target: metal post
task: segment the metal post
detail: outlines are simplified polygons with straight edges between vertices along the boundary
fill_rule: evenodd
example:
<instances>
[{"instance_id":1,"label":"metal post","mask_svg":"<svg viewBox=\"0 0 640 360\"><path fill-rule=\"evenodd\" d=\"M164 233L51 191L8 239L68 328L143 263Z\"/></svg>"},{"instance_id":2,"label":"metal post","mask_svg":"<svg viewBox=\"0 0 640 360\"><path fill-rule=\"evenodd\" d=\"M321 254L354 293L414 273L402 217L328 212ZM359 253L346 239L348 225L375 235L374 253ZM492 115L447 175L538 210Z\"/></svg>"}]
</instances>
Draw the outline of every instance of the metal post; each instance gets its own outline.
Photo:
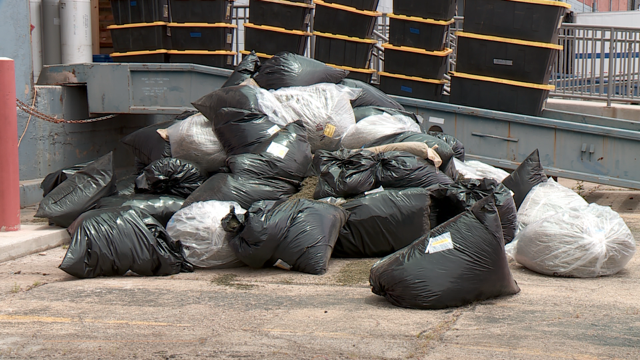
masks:
<instances>
[{"instance_id":1,"label":"metal post","mask_svg":"<svg viewBox=\"0 0 640 360\"><path fill-rule=\"evenodd\" d=\"M617 50L615 44L615 32L614 28L611 28L610 31L609 57L609 69L608 80L607 103L607 107L611 107L611 103L612 93L614 89L613 84L615 81L615 74L614 63L616 60L616 52Z\"/></svg>"},{"instance_id":2,"label":"metal post","mask_svg":"<svg viewBox=\"0 0 640 360\"><path fill-rule=\"evenodd\" d=\"M16 98L15 71L14 61L8 58L0 57L0 102L0 144L0 231L15 231L20 229L20 200L19 177L19 166L17 136L17 121Z\"/></svg>"}]
</instances>

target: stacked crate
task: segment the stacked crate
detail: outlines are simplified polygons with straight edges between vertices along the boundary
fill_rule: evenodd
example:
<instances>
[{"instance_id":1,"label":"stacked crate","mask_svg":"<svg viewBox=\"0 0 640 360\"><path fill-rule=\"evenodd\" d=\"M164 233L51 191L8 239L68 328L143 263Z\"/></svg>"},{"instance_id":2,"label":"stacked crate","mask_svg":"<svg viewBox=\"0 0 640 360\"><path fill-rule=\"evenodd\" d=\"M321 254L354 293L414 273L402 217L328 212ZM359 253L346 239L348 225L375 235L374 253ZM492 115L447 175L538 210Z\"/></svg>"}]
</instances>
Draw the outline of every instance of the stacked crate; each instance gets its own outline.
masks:
<instances>
[{"instance_id":1,"label":"stacked crate","mask_svg":"<svg viewBox=\"0 0 640 360\"><path fill-rule=\"evenodd\" d=\"M249 7L249 22L244 24L245 42L243 56L253 51L263 60L284 51L304 55L308 40L311 35L309 28L311 20L311 13L314 7L310 0L250 0Z\"/></svg>"},{"instance_id":2,"label":"stacked crate","mask_svg":"<svg viewBox=\"0 0 640 360\"><path fill-rule=\"evenodd\" d=\"M549 84L554 59L563 46L557 45L558 31L561 19L570 6L562 2L543 0L466 0L464 31L457 33L457 61L456 70L452 75L450 103L535 116L540 114L549 92L554 87Z\"/></svg>"},{"instance_id":3,"label":"stacked crate","mask_svg":"<svg viewBox=\"0 0 640 360\"><path fill-rule=\"evenodd\" d=\"M315 38L314 58L334 67L349 70L349 77L369 83L374 72L369 66L373 48L377 41L372 38L377 19L382 13L375 11L378 5L378 0L315 0L316 5L313 29Z\"/></svg>"},{"instance_id":4,"label":"stacked crate","mask_svg":"<svg viewBox=\"0 0 640 360\"><path fill-rule=\"evenodd\" d=\"M385 53L385 71L380 73L380 89L389 94L437 101L441 100L443 87L446 82L444 76L447 70L448 57L452 50L446 47L450 25L453 21L456 9L456 0L435 0L425 1L403 0L394 0L393 7L393 14L389 14L389 43L383 45Z\"/></svg>"},{"instance_id":5,"label":"stacked crate","mask_svg":"<svg viewBox=\"0 0 640 360\"><path fill-rule=\"evenodd\" d=\"M116 25L110 26L115 54L110 55L118 62L158 62L189 63L226 68L233 68L235 54L232 50L234 33L237 26L231 23L233 0L111 0Z\"/></svg>"}]
</instances>

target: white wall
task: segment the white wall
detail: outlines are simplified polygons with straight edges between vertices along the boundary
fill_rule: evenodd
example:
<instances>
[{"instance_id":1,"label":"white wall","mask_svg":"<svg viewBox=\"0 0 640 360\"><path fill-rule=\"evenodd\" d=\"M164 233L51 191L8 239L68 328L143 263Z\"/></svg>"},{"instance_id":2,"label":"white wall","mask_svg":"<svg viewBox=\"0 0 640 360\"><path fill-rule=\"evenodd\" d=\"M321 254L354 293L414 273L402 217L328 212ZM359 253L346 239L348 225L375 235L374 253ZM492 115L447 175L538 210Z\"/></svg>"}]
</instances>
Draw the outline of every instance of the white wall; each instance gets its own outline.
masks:
<instances>
[{"instance_id":1,"label":"white wall","mask_svg":"<svg viewBox=\"0 0 640 360\"><path fill-rule=\"evenodd\" d=\"M608 12L586 13L576 13L576 23L584 25L598 25L618 27L627 27L640 28L640 11L625 11L621 12Z\"/></svg>"}]
</instances>

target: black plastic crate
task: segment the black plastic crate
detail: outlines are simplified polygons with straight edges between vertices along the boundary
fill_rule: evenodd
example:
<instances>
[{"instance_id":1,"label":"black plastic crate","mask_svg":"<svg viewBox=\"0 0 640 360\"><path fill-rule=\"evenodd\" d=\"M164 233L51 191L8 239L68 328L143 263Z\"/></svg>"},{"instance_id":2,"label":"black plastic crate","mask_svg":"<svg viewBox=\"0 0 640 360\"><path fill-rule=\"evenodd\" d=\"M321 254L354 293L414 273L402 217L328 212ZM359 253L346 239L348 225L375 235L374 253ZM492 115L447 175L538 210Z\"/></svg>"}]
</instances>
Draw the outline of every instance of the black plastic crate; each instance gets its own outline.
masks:
<instances>
[{"instance_id":1,"label":"black plastic crate","mask_svg":"<svg viewBox=\"0 0 640 360\"><path fill-rule=\"evenodd\" d=\"M111 0L111 6L115 24L119 25L135 23L149 23L159 21L169 21L169 9L167 0Z\"/></svg>"},{"instance_id":2,"label":"black plastic crate","mask_svg":"<svg viewBox=\"0 0 640 360\"><path fill-rule=\"evenodd\" d=\"M170 5L171 21L178 23L216 23L225 22L230 23L232 19L233 0L170 0Z\"/></svg>"},{"instance_id":3,"label":"black plastic crate","mask_svg":"<svg viewBox=\"0 0 640 360\"><path fill-rule=\"evenodd\" d=\"M270 55L256 52L256 54L258 57L262 65L265 61L266 61L272 58L275 55ZM250 52L252 51L242 50L240 52L242 55L243 60L244 58L244 57L252 53Z\"/></svg>"},{"instance_id":4,"label":"black plastic crate","mask_svg":"<svg viewBox=\"0 0 640 360\"><path fill-rule=\"evenodd\" d=\"M454 21L453 19L447 21L426 19L415 17L410 17L402 15L388 14L389 22L389 42L394 45L399 46L408 46L433 51L444 50L450 26Z\"/></svg>"},{"instance_id":5,"label":"black plastic crate","mask_svg":"<svg viewBox=\"0 0 640 360\"><path fill-rule=\"evenodd\" d=\"M112 53L111 55L113 62L120 63L164 63L168 62L168 51L163 49L159 50L149 51L139 51L120 53Z\"/></svg>"},{"instance_id":6,"label":"black plastic crate","mask_svg":"<svg viewBox=\"0 0 640 360\"><path fill-rule=\"evenodd\" d=\"M378 8L379 0L327 0L326 3L330 3L342 5L352 7L361 10L374 11Z\"/></svg>"},{"instance_id":7,"label":"black plastic crate","mask_svg":"<svg viewBox=\"0 0 640 360\"><path fill-rule=\"evenodd\" d=\"M311 33L295 30L288 30L275 27L246 23L244 24L245 36L245 49L254 51L265 54L272 55L285 51L300 55L304 55L308 37L311 36Z\"/></svg>"},{"instance_id":8,"label":"black plastic crate","mask_svg":"<svg viewBox=\"0 0 640 360\"><path fill-rule=\"evenodd\" d=\"M551 85L547 85L527 83L455 72L452 75L450 94L450 103L493 110L536 116L540 115L550 90L555 88Z\"/></svg>"},{"instance_id":9,"label":"black plastic crate","mask_svg":"<svg viewBox=\"0 0 640 360\"><path fill-rule=\"evenodd\" d=\"M382 16L381 12L360 10L342 5L326 3L320 0L315 0L316 5L314 19L313 30L318 32L344 35L349 37L364 38L368 38L372 35L378 16Z\"/></svg>"},{"instance_id":10,"label":"black plastic crate","mask_svg":"<svg viewBox=\"0 0 640 360\"><path fill-rule=\"evenodd\" d=\"M393 0L393 13L397 15L403 15L427 19L440 20L450 20L455 16L457 0Z\"/></svg>"},{"instance_id":11,"label":"black plastic crate","mask_svg":"<svg viewBox=\"0 0 640 360\"><path fill-rule=\"evenodd\" d=\"M315 59L325 63L356 68L368 68L372 50L377 41L372 39L362 39L318 32L314 32L315 38L315 50L314 55Z\"/></svg>"},{"instance_id":12,"label":"black plastic crate","mask_svg":"<svg viewBox=\"0 0 640 360\"><path fill-rule=\"evenodd\" d=\"M223 50L232 51L234 33L237 27L236 25L225 23L210 24L200 23L168 23L171 35L172 50L206 50L210 51Z\"/></svg>"},{"instance_id":13,"label":"black plastic crate","mask_svg":"<svg viewBox=\"0 0 640 360\"><path fill-rule=\"evenodd\" d=\"M429 51L421 49L409 47L400 47L389 44L383 44L385 59L384 65L385 71L391 73L430 79L442 79L447 69L448 61L448 57L452 52L451 48L443 51Z\"/></svg>"},{"instance_id":14,"label":"black plastic crate","mask_svg":"<svg viewBox=\"0 0 640 360\"><path fill-rule=\"evenodd\" d=\"M541 84L548 84L551 77L551 72L557 51L562 49L562 45L534 42L459 32L457 32L457 59L456 70L463 73L514 80L518 81Z\"/></svg>"},{"instance_id":15,"label":"black plastic crate","mask_svg":"<svg viewBox=\"0 0 640 360\"><path fill-rule=\"evenodd\" d=\"M172 50L168 52L169 56L169 63L188 63L228 69L234 69L234 59L237 52L229 51L184 51Z\"/></svg>"},{"instance_id":16,"label":"black plastic crate","mask_svg":"<svg viewBox=\"0 0 640 360\"><path fill-rule=\"evenodd\" d=\"M463 28L465 32L511 38L532 41L551 43L557 43L558 29L561 19L570 5L559 1L535 0L520 0L516 1L496 0L465 0L465 16Z\"/></svg>"},{"instance_id":17,"label":"black plastic crate","mask_svg":"<svg viewBox=\"0 0 640 360\"><path fill-rule=\"evenodd\" d=\"M309 4L293 2L281 0L251 0L249 6L249 22L258 25L264 25L282 28L289 30L299 30L304 31L308 30L311 19L311 12L314 6Z\"/></svg>"},{"instance_id":18,"label":"black plastic crate","mask_svg":"<svg viewBox=\"0 0 640 360\"><path fill-rule=\"evenodd\" d=\"M346 66L341 66L327 63L326 65L336 68L349 71L347 78L361 81L367 83L371 83L372 77L375 72L375 70L367 68L354 68Z\"/></svg>"},{"instance_id":19,"label":"black plastic crate","mask_svg":"<svg viewBox=\"0 0 640 360\"><path fill-rule=\"evenodd\" d=\"M116 53L123 53L135 51L139 51L163 49L171 49L171 43L168 34L167 24L163 22L157 22L153 23L145 23L107 26L111 33L113 48Z\"/></svg>"},{"instance_id":20,"label":"black plastic crate","mask_svg":"<svg viewBox=\"0 0 640 360\"><path fill-rule=\"evenodd\" d=\"M444 80L430 79L426 79L417 77L413 77L385 72L379 72L380 82L379 89L388 94L420 99L426 100L439 101L442 99L442 93L445 82Z\"/></svg>"}]
</instances>

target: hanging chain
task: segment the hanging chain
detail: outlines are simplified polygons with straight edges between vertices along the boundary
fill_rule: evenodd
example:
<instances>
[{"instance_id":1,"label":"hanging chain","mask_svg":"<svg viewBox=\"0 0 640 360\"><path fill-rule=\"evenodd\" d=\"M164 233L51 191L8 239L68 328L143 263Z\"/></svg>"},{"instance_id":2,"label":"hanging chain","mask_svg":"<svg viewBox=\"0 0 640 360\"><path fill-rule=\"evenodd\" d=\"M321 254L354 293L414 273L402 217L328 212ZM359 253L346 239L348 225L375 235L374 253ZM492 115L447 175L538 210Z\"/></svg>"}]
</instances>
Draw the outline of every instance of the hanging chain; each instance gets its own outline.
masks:
<instances>
[{"instance_id":1,"label":"hanging chain","mask_svg":"<svg viewBox=\"0 0 640 360\"><path fill-rule=\"evenodd\" d=\"M18 108L28 114L43 120L57 124L62 123L76 124L96 122L99 121L110 119L116 116L115 114L94 118L79 120L70 120L60 119L56 117L48 115L38 111L34 108L16 98L17 106Z\"/></svg>"}]
</instances>

